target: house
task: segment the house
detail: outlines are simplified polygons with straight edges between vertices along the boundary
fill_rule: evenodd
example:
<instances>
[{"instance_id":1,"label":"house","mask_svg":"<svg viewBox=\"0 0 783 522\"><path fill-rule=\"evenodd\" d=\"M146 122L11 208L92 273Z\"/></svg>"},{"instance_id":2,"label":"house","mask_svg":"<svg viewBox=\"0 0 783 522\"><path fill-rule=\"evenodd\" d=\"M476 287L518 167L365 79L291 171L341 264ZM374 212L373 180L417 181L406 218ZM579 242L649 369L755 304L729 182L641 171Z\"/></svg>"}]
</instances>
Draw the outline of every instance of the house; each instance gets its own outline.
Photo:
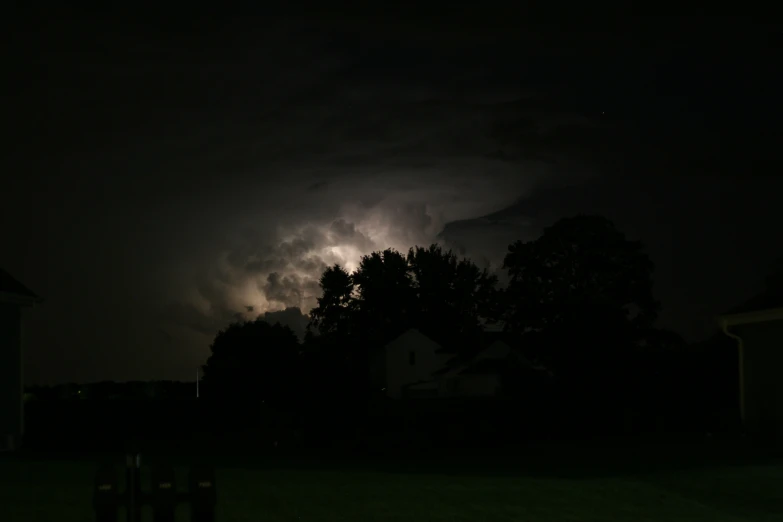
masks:
<instances>
[{"instance_id":1,"label":"house","mask_svg":"<svg viewBox=\"0 0 783 522\"><path fill-rule=\"evenodd\" d=\"M512 349L503 339L497 338L490 341L489 346L480 352L473 358L463 362L452 360L448 367L438 373L440 388L440 395L446 397L461 397L466 398L495 397L502 394L503 376L504 372L514 365L521 367L533 368L532 364L519 352ZM495 336L489 335L490 339Z\"/></svg>"},{"instance_id":2,"label":"house","mask_svg":"<svg viewBox=\"0 0 783 522\"><path fill-rule=\"evenodd\" d=\"M431 391L438 386L434 382L434 374L446 366L453 356L445 352L440 345L416 329L409 329L385 346L383 353L383 371L384 388L387 396L391 398L400 398L407 394L407 390L412 387L419 395L437 395L437 391Z\"/></svg>"},{"instance_id":3,"label":"house","mask_svg":"<svg viewBox=\"0 0 783 522\"><path fill-rule=\"evenodd\" d=\"M518 352L512 349L502 338L502 333L487 333L486 337L488 346L470 359L462 360L416 329L410 329L386 346L384 353L384 378L386 395L391 398L422 398L426 397L455 398L468 398L495 397L501 394L502 377L504 370L515 364L538 370Z\"/></svg>"},{"instance_id":4,"label":"house","mask_svg":"<svg viewBox=\"0 0 783 522\"><path fill-rule=\"evenodd\" d=\"M23 413L24 392L23 388L22 349L22 309L33 306L43 300L5 271L0 268L0 450L5 451L13 450L19 448L24 430Z\"/></svg>"},{"instance_id":5,"label":"house","mask_svg":"<svg viewBox=\"0 0 783 522\"><path fill-rule=\"evenodd\" d=\"M736 342L739 360L739 391L740 413L743 424L750 431L783 436L783 285L780 276L768 279L765 291L739 306L719 316L719 323L723 333Z\"/></svg>"}]
</instances>

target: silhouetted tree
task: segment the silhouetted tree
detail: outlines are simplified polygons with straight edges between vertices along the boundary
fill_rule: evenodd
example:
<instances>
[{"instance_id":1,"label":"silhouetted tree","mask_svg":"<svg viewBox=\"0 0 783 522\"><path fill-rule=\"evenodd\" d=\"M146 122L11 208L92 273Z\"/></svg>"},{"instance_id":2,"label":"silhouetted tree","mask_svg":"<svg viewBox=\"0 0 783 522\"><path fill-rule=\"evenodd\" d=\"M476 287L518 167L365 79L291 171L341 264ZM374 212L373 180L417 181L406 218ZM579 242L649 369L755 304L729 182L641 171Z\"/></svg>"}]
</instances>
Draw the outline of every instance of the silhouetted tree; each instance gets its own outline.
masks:
<instances>
[{"instance_id":1,"label":"silhouetted tree","mask_svg":"<svg viewBox=\"0 0 783 522\"><path fill-rule=\"evenodd\" d=\"M628 373L633 366L634 350L651 330L660 306L652 294L653 264L645 253L640 242L627 239L608 219L600 216L580 215L560 220L546 229L540 238L526 242L518 241L510 245L503 263L511 278L506 293L505 329L528 337L538 357L583 394L603 388L614 388L631 377Z\"/></svg>"},{"instance_id":2,"label":"silhouetted tree","mask_svg":"<svg viewBox=\"0 0 783 522\"><path fill-rule=\"evenodd\" d=\"M509 298L506 320L511 329L538 330L563 323L587 312L591 316L601 315L608 319L611 315L618 316L632 324L649 327L656 318L659 306L652 294L652 280L653 264L643 251L641 242L628 240L608 219L598 216L580 216L563 219L546 229L540 238L527 242L518 241L509 246L503 265L512 277L507 291Z\"/></svg>"},{"instance_id":3,"label":"silhouetted tree","mask_svg":"<svg viewBox=\"0 0 783 522\"><path fill-rule=\"evenodd\" d=\"M320 334L317 340L310 335L307 350L308 367L312 365L311 361L318 360L323 367L329 369L336 383L330 393L340 395L345 402L350 398L363 400L365 397L355 394L358 389L370 389L369 376L371 360L379 348L410 326L410 311L414 298L409 269L405 257L393 248L363 256L357 269L351 275L338 265L326 270L320 280L323 295L318 300L318 306L311 311L310 332L316 331Z\"/></svg>"},{"instance_id":4,"label":"silhouetted tree","mask_svg":"<svg viewBox=\"0 0 783 522\"><path fill-rule=\"evenodd\" d=\"M311 330L321 333L320 348L323 354L324 345L330 345L330 354L335 357L344 357L349 361L355 376L367 377L373 359L386 344L409 328L416 327L445 346L456 348L479 346L479 338L484 324L494 322L499 314L497 297L496 278L467 259L458 260L455 254L436 245L427 248L417 247L411 249L406 256L392 249L372 253L363 257L357 269L351 275L338 266L327 269L320 280L323 296L311 313Z\"/></svg>"},{"instance_id":5,"label":"silhouetted tree","mask_svg":"<svg viewBox=\"0 0 783 522\"><path fill-rule=\"evenodd\" d=\"M352 305L354 314L353 319L363 341L377 347L388 342L409 328L413 324L416 311L416 296L411 275L411 269L404 255L393 249L388 249L381 252L375 252L362 257L360 264L352 276L356 291Z\"/></svg>"},{"instance_id":6,"label":"silhouetted tree","mask_svg":"<svg viewBox=\"0 0 783 522\"><path fill-rule=\"evenodd\" d=\"M338 264L326 269L320 278L319 284L323 295L317 299L318 305L310 311L310 322L308 330L315 329L320 335L329 335L348 330L350 326L350 308L355 286L351 274Z\"/></svg>"},{"instance_id":7,"label":"silhouetted tree","mask_svg":"<svg viewBox=\"0 0 783 522\"><path fill-rule=\"evenodd\" d=\"M416 295L415 324L423 332L443 345L455 348L467 355L481 346L481 336L485 325L497 322L500 314L499 294L497 288L497 278L467 259L460 259L451 251L444 251L439 245L432 245L428 248L416 247L410 249L407 259L413 279L414 290Z\"/></svg>"},{"instance_id":8,"label":"silhouetted tree","mask_svg":"<svg viewBox=\"0 0 783 522\"><path fill-rule=\"evenodd\" d=\"M310 311L310 319L303 346L302 366L305 377L304 393L313 399L315 403L333 400L344 400L350 390L355 390L351 368L355 351L354 347L358 345L355 316L355 287L352 275L340 265L335 265L324 270L319 282L323 295L317 299L318 305Z\"/></svg>"},{"instance_id":9,"label":"silhouetted tree","mask_svg":"<svg viewBox=\"0 0 783 522\"><path fill-rule=\"evenodd\" d=\"M296 385L297 361L300 346L295 334L290 328L279 324L272 325L261 319L255 321L234 323L219 332L210 347L212 354L203 367L203 384L205 397L212 397L226 404L236 404L256 406L262 401L272 405L277 405L286 401L294 391Z\"/></svg>"}]
</instances>

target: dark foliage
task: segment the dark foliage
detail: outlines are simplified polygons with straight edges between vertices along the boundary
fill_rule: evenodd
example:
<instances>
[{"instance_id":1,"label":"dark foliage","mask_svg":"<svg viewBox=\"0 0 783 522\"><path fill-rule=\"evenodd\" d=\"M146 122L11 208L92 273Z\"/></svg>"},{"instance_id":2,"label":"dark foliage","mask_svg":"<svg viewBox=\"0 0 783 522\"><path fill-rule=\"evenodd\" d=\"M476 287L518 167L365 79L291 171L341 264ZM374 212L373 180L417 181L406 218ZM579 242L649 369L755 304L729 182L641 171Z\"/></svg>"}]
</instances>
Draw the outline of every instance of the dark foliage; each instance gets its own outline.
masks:
<instances>
[{"instance_id":1,"label":"dark foliage","mask_svg":"<svg viewBox=\"0 0 783 522\"><path fill-rule=\"evenodd\" d=\"M737 372L736 348L722 335L707 344L689 348L677 334L655 327L659 306L652 293L653 266L639 242L629 240L608 220L599 216L578 216L558 221L535 240L510 244L504 263L511 281L502 292L495 276L440 246L414 247L405 254L389 249L366 255L352 274L337 264L325 270L320 279L322 294L310 315L309 328L302 344L290 328L258 320L231 324L216 335L203 371L199 417L189 421L195 431L241 430L255 444L275 445L281 440L317 446L396 447L400 445L464 446L470 442L493 445L533 438L589 437L598 433L645 433L666 430L729 430L736 426ZM386 343L413 327L452 352L454 365L469 361L494 340L501 340L513 349L505 359L483 360L500 379L501 395L491 402L445 399L390 403L378 383L384 376L379 362ZM193 398L193 383L98 383L27 390L34 411L50 411L52 402L67 399L74 412L89 418L85 404L129 398L127 409L140 400ZM502 322L505 331L488 334L486 326ZM164 422L147 419L150 429ZM490 371L476 364L471 370ZM190 406L170 411L192 411Z\"/></svg>"},{"instance_id":2,"label":"dark foliage","mask_svg":"<svg viewBox=\"0 0 783 522\"><path fill-rule=\"evenodd\" d=\"M272 325L260 319L250 322L235 323L218 333L210 348L212 353L203 367L204 396L231 403L246 403L257 405L263 401L275 405L283 403L298 386L297 360L301 346L291 328L278 324Z\"/></svg>"}]
</instances>

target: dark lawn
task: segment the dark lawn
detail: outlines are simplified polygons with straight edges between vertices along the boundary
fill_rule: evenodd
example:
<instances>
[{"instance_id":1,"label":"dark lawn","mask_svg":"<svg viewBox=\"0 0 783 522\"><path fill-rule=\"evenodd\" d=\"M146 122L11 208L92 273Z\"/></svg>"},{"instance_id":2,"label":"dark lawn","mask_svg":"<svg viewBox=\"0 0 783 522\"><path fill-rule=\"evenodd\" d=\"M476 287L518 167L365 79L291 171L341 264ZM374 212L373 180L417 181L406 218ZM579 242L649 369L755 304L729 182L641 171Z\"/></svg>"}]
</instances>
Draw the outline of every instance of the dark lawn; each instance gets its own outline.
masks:
<instances>
[{"instance_id":1,"label":"dark lawn","mask_svg":"<svg viewBox=\"0 0 783 522\"><path fill-rule=\"evenodd\" d=\"M370 466L342 466L333 459L329 465L308 466L302 458L288 467L282 459L250 462L241 467L233 458L218 462L219 521L512 521L762 521L783 520L783 464L759 458L754 463L685 466L675 469L666 466L630 465L614 473L583 461L576 470L545 469L540 453L535 465L510 464L508 460L493 474L491 464L477 462L460 471L453 465L448 472L435 473L435 464L416 472L414 462L385 471L372 470ZM0 460L0 522L86 522L92 520L91 506L92 480L96 466L92 461L7 455ZM648 452L647 462L662 460ZM180 520L189 520L183 508Z\"/></svg>"}]
</instances>

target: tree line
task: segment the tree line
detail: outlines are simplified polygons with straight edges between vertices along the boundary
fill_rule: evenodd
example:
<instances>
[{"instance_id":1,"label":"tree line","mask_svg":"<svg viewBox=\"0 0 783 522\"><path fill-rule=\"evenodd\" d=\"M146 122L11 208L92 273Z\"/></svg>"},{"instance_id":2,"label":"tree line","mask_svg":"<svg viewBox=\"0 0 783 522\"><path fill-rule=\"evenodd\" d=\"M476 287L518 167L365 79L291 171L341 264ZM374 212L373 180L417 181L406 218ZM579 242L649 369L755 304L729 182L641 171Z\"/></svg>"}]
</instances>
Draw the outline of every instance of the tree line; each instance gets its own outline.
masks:
<instances>
[{"instance_id":1,"label":"tree line","mask_svg":"<svg viewBox=\"0 0 783 522\"><path fill-rule=\"evenodd\" d=\"M200 432L246 433L254 444L332 444L361 441L374 447L393 446L406 438L401 429L419 441L432 437L440 444L471 430L489 431L493 440L565 433L591 435L596 426L615 431L632 424L637 432L660 429L712 431L735 426L738 419L736 347L723 335L690 347L675 333L655 327L660 307L652 292L654 266L639 242L628 239L604 217L579 215L555 222L536 239L509 244L499 277L441 245L415 246L404 253L388 249L364 255L353 272L338 265L327 268L320 277L321 294L312 310L306 334L302 340L288 327L262 319L233 322L217 333L202 371L199 400L195 400L196 383L156 382L72 384L53 387L28 387L25 395L31 431L46 434L52 429L44 417L52 415L51 404L86 423L93 409L103 412L94 421L100 425L109 411L116 411L153 432L164 430L164 422ZM506 344L540 372L518 364L504 364L499 372L502 385L499 400L487 401L396 401L387 400L381 375L373 371L373 364L389 342L413 327L451 352L451 364L462 367L500 335Z\"/></svg>"},{"instance_id":2,"label":"tree line","mask_svg":"<svg viewBox=\"0 0 783 522\"><path fill-rule=\"evenodd\" d=\"M599 404L611 413L632 401L659 404L674 393L670 378L685 342L676 333L655 327L661 306L653 294L653 265L640 242L629 239L603 216L581 215L558 220L536 239L509 244L502 267L509 281L501 286L496 275L438 245L412 247L406 254L390 248L363 256L354 272L338 265L327 268L320 277L321 296L309 314L311 320L302 343L290 328L259 320L233 323L218 333L210 348L212 352L203 369L204 395L227 404L258 404L301 412L329 407L359 411L369 401L382 395L371 371L373 359L380 354L388 342L413 327L458 355L454 360L469 359L486 346L484 331L490 326L504 331L510 347L552 372L560 394L568 396L576 409L592 409ZM525 401L552 401L552 390L511 385L506 390L524 390ZM526 379L522 374L504 376L509 381Z\"/></svg>"}]
</instances>

